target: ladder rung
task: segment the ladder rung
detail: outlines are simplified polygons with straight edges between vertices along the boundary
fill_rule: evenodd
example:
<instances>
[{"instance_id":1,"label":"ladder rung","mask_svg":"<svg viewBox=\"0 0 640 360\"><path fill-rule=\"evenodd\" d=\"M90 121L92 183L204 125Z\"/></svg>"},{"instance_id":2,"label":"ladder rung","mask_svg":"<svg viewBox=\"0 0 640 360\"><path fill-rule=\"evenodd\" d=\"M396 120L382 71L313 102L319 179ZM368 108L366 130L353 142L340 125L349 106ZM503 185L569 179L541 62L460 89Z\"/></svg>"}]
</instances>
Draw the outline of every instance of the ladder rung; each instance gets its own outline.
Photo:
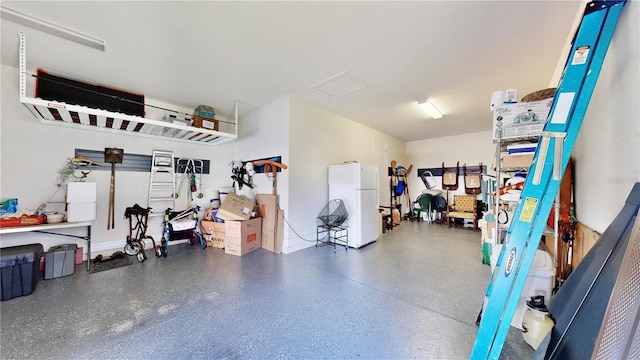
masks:
<instances>
[{"instance_id":1,"label":"ladder rung","mask_svg":"<svg viewBox=\"0 0 640 360\"><path fill-rule=\"evenodd\" d=\"M176 199L173 197L161 197L155 198L151 197L153 198L149 198L149 201L172 201Z\"/></svg>"}]
</instances>

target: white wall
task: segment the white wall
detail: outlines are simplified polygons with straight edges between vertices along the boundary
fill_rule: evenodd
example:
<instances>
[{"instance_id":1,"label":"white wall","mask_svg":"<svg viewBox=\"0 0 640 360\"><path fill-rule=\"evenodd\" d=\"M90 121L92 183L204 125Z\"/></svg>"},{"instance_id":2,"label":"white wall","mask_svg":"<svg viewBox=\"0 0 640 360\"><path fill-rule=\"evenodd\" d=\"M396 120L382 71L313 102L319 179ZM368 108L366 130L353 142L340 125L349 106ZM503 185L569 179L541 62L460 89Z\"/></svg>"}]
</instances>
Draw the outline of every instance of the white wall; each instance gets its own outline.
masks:
<instances>
[{"instance_id":1,"label":"white wall","mask_svg":"<svg viewBox=\"0 0 640 360\"><path fill-rule=\"evenodd\" d=\"M288 137L289 129L289 97L285 96L242 117L239 125L238 140L236 140L235 160L246 161L277 156L282 156L282 163L288 166L289 150ZM243 190L241 194L248 197L252 197L256 194L272 194L273 183L263 174L257 174L252 178L254 189L247 191ZM280 200L280 208L287 210L288 196L287 190L289 182L289 170L284 170L277 175L276 181L277 190Z\"/></svg>"},{"instance_id":2,"label":"white wall","mask_svg":"<svg viewBox=\"0 0 640 360\"><path fill-rule=\"evenodd\" d=\"M283 253L289 253L315 245L316 229L316 217L328 201L327 166L352 160L368 163L373 163L372 142L374 138L386 142L389 146L389 156L403 161L405 143L296 97L284 96L263 107L243 116L236 145L235 159L245 161L254 159L281 155L288 169L279 174L277 178L279 201L280 208L285 210L285 228L283 234ZM255 187L252 194L272 192L272 183L263 175L256 175L253 179Z\"/></svg>"},{"instance_id":3,"label":"white wall","mask_svg":"<svg viewBox=\"0 0 640 360\"><path fill-rule=\"evenodd\" d=\"M277 174L276 181L279 207L284 210L286 218L288 214L290 194L289 189L291 168L290 164L289 149L289 97L285 96L242 117L239 129L239 136L236 145L235 160L246 161L277 156L282 156L282 163L289 168ZM256 174L253 178L254 189L244 189L240 194L250 198L256 194L272 194L273 188L273 182L267 178L265 174ZM283 247L282 251L287 252L287 241L289 228L285 224L283 235Z\"/></svg>"},{"instance_id":4,"label":"white wall","mask_svg":"<svg viewBox=\"0 0 640 360\"><path fill-rule=\"evenodd\" d=\"M0 125L1 141L0 147L1 155L0 196L4 198L18 198L20 209L34 209L49 198L56 190L57 172L65 163L66 159L73 156L76 148L102 151L107 147L123 148L127 153L151 155L153 149L171 150L178 157L207 159L211 161L210 174L202 176L202 189L217 189L221 186L230 184L230 171L227 165L233 158L234 143L217 146L176 142L53 126L40 124L18 100L18 70L12 67L1 66L2 104ZM88 181L97 182L97 218L92 227L92 256L104 251L106 255L124 246L129 227L123 216L126 207L137 203L145 207L147 202L149 173L120 171L116 172L115 211L115 229L108 231L106 225L110 179L110 171L93 171L88 177ZM58 243L75 243L86 248L84 241L41 234L40 233L2 235L2 247L28 242L42 242L45 248ZM159 241L161 233L160 218L152 218L148 233ZM64 191L60 191L53 200L64 201ZM177 207L186 207L186 197L177 202ZM204 190L205 196L201 201L207 205L210 192ZM110 165L105 165L105 169L110 169Z\"/></svg>"},{"instance_id":5,"label":"white wall","mask_svg":"<svg viewBox=\"0 0 640 360\"><path fill-rule=\"evenodd\" d=\"M599 78L572 155L575 160L575 192L576 214L579 221L589 227L599 232L603 232L620 211L633 185L640 180L640 38L638 30L640 26L640 2L632 1L627 3L623 11L610 46Z\"/></svg>"},{"instance_id":6,"label":"white wall","mask_svg":"<svg viewBox=\"0 0 640 360\"><path fill-rule=\"evenodd\" d=\"M234 159L243 161L274 156L282 156L282 162L289 167L277 176L277 192L279 196L279 207L285 211L285 228L283 234L283 253L289 253L315 245L316 229L316 217L328 201L327 166L352 160L373 164L373 138L389 144L389 157L404 161L405 143L399 140L293 96L285 96L242 117L239 129L239 139L235 142L236 146ZM272 193L272 183L265 175L257 174L253 179L255 188L248 192L243 190L242 195L249 196L260 193Z\"/></svg>"},{"instance_id":7,"label":"white wall","mask_svg":"<svg viewBox=\"0 0 640 360\"><path fill-rule=\"evenodd\" d=\"M410 194L414 200L425 188L421 179L417 177L417 169L426 168L441 168L443 161L446 167L455 167L457 162L460 162L460 173L465 162L469 166L477 166L481 163L491 170L495 165L495 156L496 146L493 142L493 131L485 131L454 136L408 142L406 146L407 162L412 165L414 169L408 181ZM453 194L464 194L463 176L459 180L459 190L449 192L449 199L453 199ZM437 176L436 180L438 184L437 189L441 189L441 177ZM487 110L486 121L491 122L491 113Z\"/></svg>"}]
</instances>

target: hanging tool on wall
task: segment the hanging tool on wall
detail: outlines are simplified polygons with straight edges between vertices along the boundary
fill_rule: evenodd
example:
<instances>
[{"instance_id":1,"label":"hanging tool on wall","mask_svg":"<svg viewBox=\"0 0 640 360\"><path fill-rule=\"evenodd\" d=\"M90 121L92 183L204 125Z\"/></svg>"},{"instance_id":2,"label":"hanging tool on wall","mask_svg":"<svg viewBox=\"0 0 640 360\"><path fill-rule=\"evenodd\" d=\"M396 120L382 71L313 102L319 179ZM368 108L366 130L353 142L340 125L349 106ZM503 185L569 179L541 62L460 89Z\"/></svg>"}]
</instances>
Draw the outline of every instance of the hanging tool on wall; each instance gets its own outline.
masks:
<instances>
[{"instance_id":1,"label":"hanging tool on wall","mask_svg":"<svg viewBox=\"0 0 640 360\"><path fill-rule=\"evenodd\" d=\"M412 201L409 190L408 181L408 177L412 170L413 166L412 163L406 170L404 177L405 185L406 185L404 194L406 198L407 206L407 215L410 219L413 215L412 208Z\"/></svg>"},{"instance_id":2,"label":"hanging tool on wall","mask_svg":"<svg viewBox=\"0 0 640 360\"><path fill-rule=\"evenodd\" d=\"M191 173L190 176L190 190L193 194L193 192L197 192L198 186L197 188L196 182L196 178L194 173Z\"/></svg>"},{"instance_id":3,"label":"hanging tool on wall","mask_svg":"<svg viewBox=\"0 0 640 360\"><path fill-rule=\"evenodd\" d=\"M108 214L107 227L107 231L115 227L115 163L122 163L123 159L123 149L115 148L105 148L104 154L105 158L105 163L111 163L111 177L110 182L109 203Z\"/></svg>"},{"instance_id":4,"label":"hanging tool on wall","mask_svg":"<svg viewBox=\"0 0 640 360\"><path fill-rule=\"evenodd\" d=\"M264 165L264 172L268 179L269 179L273 182L272 191L272 195L277 195L277 172L278 168L283 170L288 168L287 165L275 161L269 160L257 160L250 162L252 163L251 167L258 165Z\"/></svg>"},{"instance_id":5,"label":"hanging tool on wall","mask_svg":"<svg viewBox=\"0 0 640 360\"><path fill-rule=\"evenodd\" d=\"M244 162L238 161L234 161L229 164L232 168L232 175L231 177L233 181L233 185L235 188L235 184L238 183L238 189L241 190L245 184L251 188L255 187L251 182L251 177L247 172L246 167ZM248 179L246 181L245 176L249 175Z\"/></svg>"},{"instance_id":6,"label":"hanging tool on wall","mask_svg":"<svg viewBox=\"0 0 640 360\"><path fill-rule=\"evenodd\" d=\"M182 173L179 179L179 182L176 187L177 191L181 191L184 180L187 179L189 183L187 187L189 195L189 200L192 201L194 191L196 194L197 198L201 198L205 195L200 191L202 182L202 175L204 171L204 161L196 159L178 158L177 161L177 171ZM181 193L176 193L175 198L179 197Z\"/></svg>"}]
</instances>

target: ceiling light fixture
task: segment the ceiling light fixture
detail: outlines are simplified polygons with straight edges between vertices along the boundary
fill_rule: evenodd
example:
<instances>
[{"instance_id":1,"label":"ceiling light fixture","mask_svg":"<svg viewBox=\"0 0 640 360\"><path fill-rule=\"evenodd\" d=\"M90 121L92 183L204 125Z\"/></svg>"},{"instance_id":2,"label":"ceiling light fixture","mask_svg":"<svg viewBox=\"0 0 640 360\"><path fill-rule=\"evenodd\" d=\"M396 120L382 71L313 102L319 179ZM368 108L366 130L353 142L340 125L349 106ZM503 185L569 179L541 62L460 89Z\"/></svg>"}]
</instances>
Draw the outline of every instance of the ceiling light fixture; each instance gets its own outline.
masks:
<instances>
[{"instance_id":1,"label":"ceiling light fixture","mask_svg":"<svg viewBox=\"0 0 640 360\"><path fill-rule=\"evenodd\" d=\"M438 119L443 117L443 115L429 100L425 100L423 101L419 101L418 104L434 119Z\"/></svg>"},{"instance_id":2,"label":"ceiling light fixture","mask_svg":"<svg viewBox=\"0 0 640 360\"><path fill-rule=\"evenodd\" d=\"M0 14L2 19L10 21L42 31L46 33L78 43L101 51L105 51L105 44L104 40L93 37L48 21L20 11L7 7L4 5L0 5Z\"/></svg>"}]
</instances>

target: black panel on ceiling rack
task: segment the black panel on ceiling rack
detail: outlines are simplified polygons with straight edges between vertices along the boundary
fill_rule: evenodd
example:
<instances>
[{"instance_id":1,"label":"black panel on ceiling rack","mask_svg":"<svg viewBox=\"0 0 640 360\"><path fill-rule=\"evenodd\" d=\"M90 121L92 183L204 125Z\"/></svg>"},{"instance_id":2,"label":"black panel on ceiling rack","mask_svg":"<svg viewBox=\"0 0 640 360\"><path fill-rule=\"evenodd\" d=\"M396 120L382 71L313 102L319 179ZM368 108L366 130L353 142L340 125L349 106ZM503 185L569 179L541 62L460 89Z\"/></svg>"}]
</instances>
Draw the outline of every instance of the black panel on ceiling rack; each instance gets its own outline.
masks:
<instances>
[{"instance_id":1,"label":"black panel on ceiling rack","mask_svg":"<svg viewBox=\"0 0 640 360\"><path fill-rule=\"evenodd\" d=\"M37 69L36 93L36 97L48 100L91 107L108 111L143 117L145 113L144 109L145 105L144 95L136 94L102 85L97 85L53 75L42 69Z\"/></svg>"}]
</instances>

